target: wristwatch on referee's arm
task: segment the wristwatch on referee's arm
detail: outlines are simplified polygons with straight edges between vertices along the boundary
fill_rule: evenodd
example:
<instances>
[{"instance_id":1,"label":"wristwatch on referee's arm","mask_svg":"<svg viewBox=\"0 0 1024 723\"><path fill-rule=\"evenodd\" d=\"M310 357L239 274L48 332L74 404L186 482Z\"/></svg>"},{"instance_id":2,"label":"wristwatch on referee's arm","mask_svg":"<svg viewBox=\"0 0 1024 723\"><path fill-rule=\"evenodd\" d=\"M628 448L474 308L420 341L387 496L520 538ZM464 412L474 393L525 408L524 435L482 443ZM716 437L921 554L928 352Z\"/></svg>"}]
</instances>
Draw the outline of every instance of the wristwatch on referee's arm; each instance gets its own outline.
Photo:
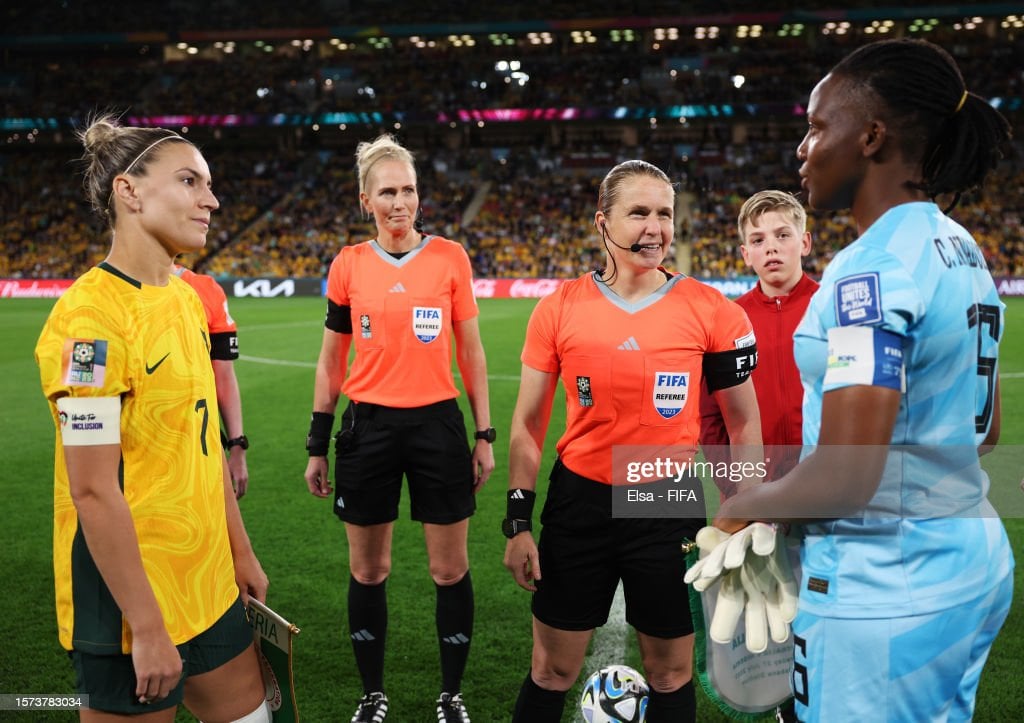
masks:
<instances>
[{"instance_id":1,"label":"wristwatch on referee's arm","mask_svg":"<svg viewBox=\"0 0 1024 723\"><path fill-rule=\"evenodd\" d=\"M237 437L228 439L225 445L225 449L229 451L236 446L240 447L244 450L247 450L249 446L249 442L246 435L242 434Z\"/></svg>"},{"instance_id":2,"label":"wristwatch on referee's arm","mask_svg":"<svg viewBox=\"0 0 1024 723\"><path fill-rule=\"evenodd\" d=\"M486 428L488 429L476 431L474 435L474 440L482 440L492 444L495 442L497 436L496 431L493 427Z\"/></svg>"},{"instance_id":3,"label":"wristwatch on referee's arm","mask_svg":"<svg viewBox=\"0 0 1024 723\"><path fill-rule=\"evenodd\" d=\"M522 532L527 532L532 530L532 521L527 519L512 519L506 518L502 520L502 531L505 537L510 539Z\"/></svg>"}]
</instances>

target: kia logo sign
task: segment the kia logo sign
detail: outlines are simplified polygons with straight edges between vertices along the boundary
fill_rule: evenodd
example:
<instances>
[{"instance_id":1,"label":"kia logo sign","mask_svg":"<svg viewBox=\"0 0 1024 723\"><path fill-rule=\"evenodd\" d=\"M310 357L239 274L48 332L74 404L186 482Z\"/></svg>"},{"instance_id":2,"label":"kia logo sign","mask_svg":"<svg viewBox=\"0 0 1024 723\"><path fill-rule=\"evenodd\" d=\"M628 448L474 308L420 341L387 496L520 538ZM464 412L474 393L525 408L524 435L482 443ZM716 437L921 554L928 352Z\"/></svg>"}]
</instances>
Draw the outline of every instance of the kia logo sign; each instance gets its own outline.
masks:
<instances>
[{"instance_id":1,"label":"kia logo sign","mask_svg":"<svg viewBox=\"0 0 1024 723\"><path fill-rule=\"evenodd\" d=\"M276 285L270 279L260 279L249 281L239 279L234 282L233 293L236 298L250 297L261 298L270 298L280 296L290 297L295 295L295 282L291 279L280 280Z\"/></svg>"}]
</instances>

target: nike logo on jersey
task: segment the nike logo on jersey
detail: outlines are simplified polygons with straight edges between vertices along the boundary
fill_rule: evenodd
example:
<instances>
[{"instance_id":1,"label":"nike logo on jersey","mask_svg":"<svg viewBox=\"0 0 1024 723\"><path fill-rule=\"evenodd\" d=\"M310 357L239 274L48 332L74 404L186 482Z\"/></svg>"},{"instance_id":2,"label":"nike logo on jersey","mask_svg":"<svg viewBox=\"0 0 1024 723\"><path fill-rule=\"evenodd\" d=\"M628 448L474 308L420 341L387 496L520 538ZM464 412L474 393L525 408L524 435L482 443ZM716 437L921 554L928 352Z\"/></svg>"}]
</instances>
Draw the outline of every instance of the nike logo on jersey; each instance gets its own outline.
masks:
<instances>
[{"instance_id":1,"label":"nike logo on jersey","mask_svg":"<svg viewBox=\"0 0 1024 723\"><path fill-rule=\"evenodd\" d=\"M405 293L406 289L401 282L397 282L389 291L389 293Z\"/></svg>"},{"instance_id":2,"label":"nike logo on jersey","mask_svg":"<svg viewBox=\"0 0 1024 723\"><path fill-rule=\"evenodd\" d=\"M146 374L149 375L153 374L156 370L166 359L169 355L170 351L155 363L151 367L148 363L145 368L146 370Z\"/></svg>"},{"instance_id":3,"label":"nike logo on jersey","mask_svg":"<svg viewBox=\"0 0 1024 723\"><path fill-rule=\"evenodd\" d=\"M641 350L637 342L633 336L631 336L624 342L617 347L618 349L623 350Z\"/></svg>"}]
</instances>

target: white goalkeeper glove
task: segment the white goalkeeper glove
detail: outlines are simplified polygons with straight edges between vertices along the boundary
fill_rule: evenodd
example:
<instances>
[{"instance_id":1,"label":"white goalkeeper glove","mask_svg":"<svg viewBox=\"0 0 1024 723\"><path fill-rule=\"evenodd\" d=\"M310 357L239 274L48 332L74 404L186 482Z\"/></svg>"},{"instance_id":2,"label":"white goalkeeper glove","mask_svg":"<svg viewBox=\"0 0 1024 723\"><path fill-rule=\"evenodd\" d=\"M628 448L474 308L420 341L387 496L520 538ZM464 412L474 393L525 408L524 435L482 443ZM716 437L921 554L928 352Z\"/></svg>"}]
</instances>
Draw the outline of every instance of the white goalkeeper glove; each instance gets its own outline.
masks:
<instances>
[{"instance_id":1,"label":"white goalkeeper glove","mask_svg":"<svg viewBox=\"0 0 1024 723\"><path fill-rule=\"evenodd\" d=\"M748 554L739 572L747 600L745 620L747 628L746 646L753 654L762 652L767 648L768 634L775 643L784 643L790 635L790 624L796 616L798 589L789 562L784 539L780 532L769 555Z\"/></svg>"},{"instance_id":2,"label":"white goalkeeper glove","mask_svg":"<svg viewBox=\"0 0 1024 723\"><path fill-rule=\"evenodd\" d=\"M768 631L770 624L769 606L763 585L767 586L769 576L763 558L751 554L733 575L738 575L745 597L744 615L745 629L745 644L750 653L762 653L767 647Z\"/></svg>"},{"instance_id":3,"label":"white goalkeeper glove","mask_svg":"<svg viewBox=\"0 0 1024 723\"><path fill-rule=\"evenodd\" d=\"M730 643L733 639L738 622L744 611L747 598L740 577L740 572L736 570L731 570L721 577L714 611L709 628L709 636L713 641L724 644Z\"/></svg>"},{"instance_id":4,"label":"white goalkeeper glove","mask_svg":"<svg viewBox=\"0 0 1024 723\"><path fill-rule=\"evenodd\" d=\"M721 578L724 567L724 562L728 541L731 535L713 526L705 526L697 533L695 541L700 551L700 558L692 567L688 568L684 576L684 582L693 585L696 590L701 592Z\"/></svg>"},{"instance_id":5,"label":"white goalkeeper glove","mask_svg":"<svg viewBox=\"0 0 1024 723\"><path fill-rule=\"evenodd\" d=\"M751 549L756 556L765 557L771 554L776 546L776 531L773 526L762 522L754 522L735 533L730 538L725 552L724 567L731 569L739 568L747 557L747 548Z\"/></svg>"},{"instance_id":6,"label":"white goalkeeper glove","mask_svg":"<svg viewBox=\"0 0 1024 723\"><path fill-rule=\"evenodd\" d=\"M772 553L765 557L766 568L771 577L772 584L766 590L766 597L769 602L770 610L773 606L778 619L785 623L787 637L789 625L797 616L798 604L799 586L793 574L784 535L778 531L776 542ZM772 638L778 642L785 641L785 635L781 640L773 633Z\"/></svg>"},{"instance_id":7,"label":"white goalkeeper glove","mask_svg":"<svg viewBox=\"0 0 1024 723\"><path fill-rule=\"evenodd\" d=\"M713 526L704 527L695 538L702 556L686 574L683 580L699 591L704 591L716 582L721 582L709 632L711 639L720 643L731 642L741 614L745 617L746 647L753 653L763 652L767 647L769 635L776 643L785 642L790 633L790 624L796 616L798 588L793 576L783 536L772 525L756 522L731 535Z\"/></svg>"}]
</instances>

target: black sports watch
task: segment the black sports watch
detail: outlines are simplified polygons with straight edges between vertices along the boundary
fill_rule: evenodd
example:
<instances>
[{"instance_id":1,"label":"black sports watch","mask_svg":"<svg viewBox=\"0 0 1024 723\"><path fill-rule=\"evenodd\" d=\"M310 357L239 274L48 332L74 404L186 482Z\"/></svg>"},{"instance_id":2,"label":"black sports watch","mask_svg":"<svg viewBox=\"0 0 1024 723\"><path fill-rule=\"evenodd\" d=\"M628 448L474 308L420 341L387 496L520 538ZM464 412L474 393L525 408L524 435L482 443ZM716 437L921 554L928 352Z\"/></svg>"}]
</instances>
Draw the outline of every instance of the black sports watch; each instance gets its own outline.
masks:
<instances>
[{"instance_id":1,"label":"black sports watch","mask_svg":"<svg viewBox=\"0 0 1024 723\"><path fill-rule=\"evenodd\" d=\"M474 437L475 440L482 440L494 444L497 435L496 430L492 427L487 428L487 429L475 432Z\"/></svg>"},{"instance_id":2,"label":"black sports watch","mask_svg":"<svg viewBox=\"0 0 1024 723\"><path fill-rule=\"evenodd\" d=\"M236 446L240 446L243 450L247 450L249 446L249 442L246 436L244 434L234 438L228 439L224 449L229 450Z\"/></svg>"},{"instance_id":3,"label":"black sports watch","mask_svg":"<svg viewBox=\"0 0 1024 723\"><path fill-rule=\"evenodd\" d=\"M512 519L506 518L502 520L501 528L503 535L510 539L522 532L527 532L532 530L532 521L527 519Z\"/></svg>"}]
</instances>

